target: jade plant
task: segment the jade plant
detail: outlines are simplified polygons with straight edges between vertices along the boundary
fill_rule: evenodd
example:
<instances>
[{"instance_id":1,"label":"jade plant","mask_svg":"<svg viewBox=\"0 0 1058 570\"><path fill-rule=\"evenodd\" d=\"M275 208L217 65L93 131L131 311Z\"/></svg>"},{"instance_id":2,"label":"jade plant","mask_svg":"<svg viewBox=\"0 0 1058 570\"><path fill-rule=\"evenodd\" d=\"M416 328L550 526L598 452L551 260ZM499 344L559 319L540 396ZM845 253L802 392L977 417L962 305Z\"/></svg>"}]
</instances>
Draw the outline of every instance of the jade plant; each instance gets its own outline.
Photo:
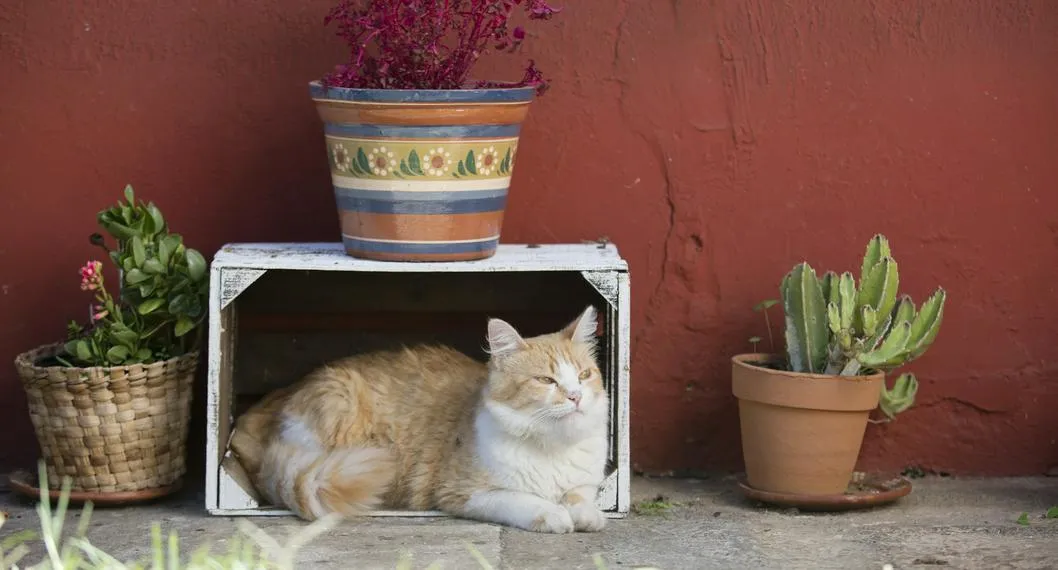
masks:
<instances>
[{"instance_id":1,"label":"jade plant","mask_svg":"<svg viewBox=\"0 0 1058 570\"><path fill-rule=\"evenodd\" d=\"M92 259L81 268L81 289L92 292L95 298L87 326L72 321L68 326L68 339L56 360L67 366L110 366L161 361L198 350L208 293L207 263L199 252L184 245L182 236L170 232L162 213L153 202L136 201L132 186L126 186L124 193L125 201L97 213L97 222L117 244L115 250L108 249L104 235L93 233L89 240L107 252L107 256L120 270L119 294L115 297L105 286L102 262Z\"/></svg>"},{"instance_id":2,"label":"jade plant","mask_svg":"<svg viewBox=\"0 0 1058 570\"><path fill-rule=\"evenodd\" d=\"M845 376L865 375L880 371L887 373L922 356L935 340L942 322L946 291L940 286L918 309L909 295L898 295L899 271L886 237L878 233L869 242L863 260L858 284L851 271L838 274L830 270L819 276L807 262L798 263L782 280L780 290L785 319L786 367L790 371ZM918 386L916 375L904 372L896 378L891 389L883 383L879 408L890 420L913 405ZM765 310L769 304L757 305Z\"/></svg>"}]
</instances>

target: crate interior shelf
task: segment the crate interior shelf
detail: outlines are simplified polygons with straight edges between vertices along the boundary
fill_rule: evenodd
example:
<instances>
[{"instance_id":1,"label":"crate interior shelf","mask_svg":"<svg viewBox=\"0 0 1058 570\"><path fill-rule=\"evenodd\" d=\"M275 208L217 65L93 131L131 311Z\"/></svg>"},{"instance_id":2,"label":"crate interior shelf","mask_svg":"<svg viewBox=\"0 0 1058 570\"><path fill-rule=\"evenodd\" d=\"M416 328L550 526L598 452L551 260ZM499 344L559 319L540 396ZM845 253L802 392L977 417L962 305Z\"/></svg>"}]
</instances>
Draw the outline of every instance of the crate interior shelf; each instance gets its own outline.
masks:
<instances>
[{"instance_id":1,"label":"crate interior shelf","mask_svg":"<svg viewBox=\"0 0 1058 570\"><path fill-rule=\"evenodd\" d=\"M340 243L247 243L226 245L215 254L211 269L208 357L206 510L219 515L289 515L288 511L263 503L227 447L234 419L263 394L293 382L326 361L356 353L419 342L444 342L482 360L486 318L505 318L527 336L558 330L591 303L599 310L600 364L612 402L608 475L599 498L600 508L610 516L622 516L628 512L630 475L628 431L629 285L628 267L613 244L501 245L494 257L478 261L401 263L361 260L346 255ZM438 512L378 511L375 516L438 516Z\"/></svg>"}]
</instances>

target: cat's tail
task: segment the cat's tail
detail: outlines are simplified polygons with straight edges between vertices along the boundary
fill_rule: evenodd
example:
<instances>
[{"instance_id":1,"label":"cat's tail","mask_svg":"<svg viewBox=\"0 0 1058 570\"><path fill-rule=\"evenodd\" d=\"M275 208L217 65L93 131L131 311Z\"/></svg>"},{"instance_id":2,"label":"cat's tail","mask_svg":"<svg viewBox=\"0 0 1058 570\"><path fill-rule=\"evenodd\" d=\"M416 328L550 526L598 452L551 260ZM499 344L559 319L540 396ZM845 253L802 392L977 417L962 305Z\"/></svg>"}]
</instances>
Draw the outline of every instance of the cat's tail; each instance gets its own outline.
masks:
<instances>
[{"instance_id":1,"label":"cat's tail","mask_svg":"<svg viewBox=\"0 0 1058 570\"><path fill-rule=\"evenodd\" d=\"M273 502L285 505L305 520L313 520L332 512L347 515L361 514L380 504L384 493L395 477L395 462L390 451L378 448L354 448L325 450L307 449L284 442L275 442L268 448L262 471L262 478L266 493Z\"/></svg>"}]
</instances>

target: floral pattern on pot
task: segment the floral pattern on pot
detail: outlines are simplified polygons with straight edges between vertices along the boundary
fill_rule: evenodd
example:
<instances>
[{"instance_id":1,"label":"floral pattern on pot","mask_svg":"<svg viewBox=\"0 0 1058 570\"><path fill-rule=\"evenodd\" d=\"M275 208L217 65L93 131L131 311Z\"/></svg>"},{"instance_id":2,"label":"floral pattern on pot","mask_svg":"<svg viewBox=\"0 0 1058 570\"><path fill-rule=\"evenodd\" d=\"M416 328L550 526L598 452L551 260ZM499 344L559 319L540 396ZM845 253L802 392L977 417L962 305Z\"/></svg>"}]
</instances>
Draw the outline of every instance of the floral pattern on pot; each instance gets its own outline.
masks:
<instances>
[{"instance_id":1,"label":"floral pattern on pot","mask_svg":"<svg viewBox=\"0 0 1058 570\"><path fill-rule=\"evenodd\" d=\"M358 178L437 178L462 179L506 178L512 174L517 147L516 141L473 141L439 142L433 145L418 141L414 142L392 141L358 141L328 137L327 142L333 174Z\"/></svg>"}]
</instances>

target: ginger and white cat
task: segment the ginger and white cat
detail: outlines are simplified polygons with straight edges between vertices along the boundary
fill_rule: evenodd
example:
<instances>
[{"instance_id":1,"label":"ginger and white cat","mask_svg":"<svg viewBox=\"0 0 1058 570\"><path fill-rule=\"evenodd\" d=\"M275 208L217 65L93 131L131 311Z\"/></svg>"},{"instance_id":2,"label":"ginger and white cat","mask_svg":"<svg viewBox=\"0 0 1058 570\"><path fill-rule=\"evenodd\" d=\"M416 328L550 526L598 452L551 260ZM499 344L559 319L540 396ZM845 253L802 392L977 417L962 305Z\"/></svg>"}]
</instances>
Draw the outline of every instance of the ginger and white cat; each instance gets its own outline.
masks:
<instances>
[{"instance_id":1,"label":"ginger and white cat","mask_svg":"<svg viewBox=\"0 0 1058 570\"><path fill-rule=\"evenodd\" d=\"M457 516L542 532L601 531L606 520L594 503L606 464L609 402L595 358L596 311L590 306L562 331L525 339L510 324L495 318L487 322L489 362L484 365L448 347L421 347L349 357L321 367L296 384L269 394L238 419L231 443L232 451L250 474L257 489L277 505L283 505L309 521L330 512L353 515L378 506L400 509L438 509Z\"/></svg>"}]
</instances>

